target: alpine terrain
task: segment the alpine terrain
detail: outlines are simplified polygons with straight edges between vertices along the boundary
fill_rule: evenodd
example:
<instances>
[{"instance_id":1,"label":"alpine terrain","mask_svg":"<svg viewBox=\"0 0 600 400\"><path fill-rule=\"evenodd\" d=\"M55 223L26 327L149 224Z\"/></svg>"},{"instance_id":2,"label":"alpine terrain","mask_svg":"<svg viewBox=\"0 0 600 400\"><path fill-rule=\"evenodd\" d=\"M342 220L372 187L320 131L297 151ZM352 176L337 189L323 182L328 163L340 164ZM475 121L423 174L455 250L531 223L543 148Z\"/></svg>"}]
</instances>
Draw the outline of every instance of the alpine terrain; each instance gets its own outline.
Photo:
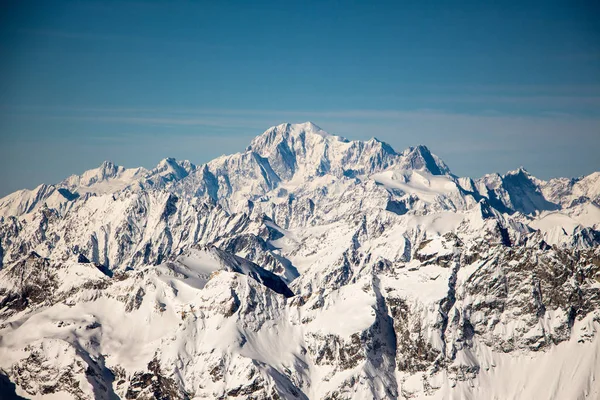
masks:
<instances>
[{"instance_id":1,"label":"alpine terrain","mask_svg":"<svg viewBox=\"0 0 600 400\"><path fill-rule=\"evenodd\" d=\"M380 140L354 141L326 133L312 123L278 125L257 136L243 152L220 157L200 166L166 157L153 169L127 169L105 161L100 167L33 190L21 190L0 199L0 384L1 398L104 399L600 399L600 171L580 178L540 180L521 168L502 175L490 174L476 180L454 176L446 164L422 145L399 152Z\"/></svg>"}]
</instances>

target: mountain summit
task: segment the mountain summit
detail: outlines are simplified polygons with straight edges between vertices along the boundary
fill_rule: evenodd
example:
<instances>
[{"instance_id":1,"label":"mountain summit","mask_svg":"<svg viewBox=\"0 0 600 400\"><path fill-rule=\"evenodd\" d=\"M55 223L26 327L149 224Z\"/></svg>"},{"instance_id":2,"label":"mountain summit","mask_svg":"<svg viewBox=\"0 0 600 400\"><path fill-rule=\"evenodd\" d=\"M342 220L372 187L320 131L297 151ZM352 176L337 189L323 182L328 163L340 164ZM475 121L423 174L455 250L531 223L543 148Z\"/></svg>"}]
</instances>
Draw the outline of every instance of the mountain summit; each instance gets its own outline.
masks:
<instances>
[{"instance_id":1,"label":"mountain summit","mask_svg":"<svg viewBox=\"0 0 600 400\"><path fill-rule=\"evenodd\" d=\"M443 161L431 153L428 148L422 145L409 148L402 153L403 159L401 165L403 169L409 169L424 170L436 175L441 175L450 174L450 170Z\"/></svg>"}]
</instances>

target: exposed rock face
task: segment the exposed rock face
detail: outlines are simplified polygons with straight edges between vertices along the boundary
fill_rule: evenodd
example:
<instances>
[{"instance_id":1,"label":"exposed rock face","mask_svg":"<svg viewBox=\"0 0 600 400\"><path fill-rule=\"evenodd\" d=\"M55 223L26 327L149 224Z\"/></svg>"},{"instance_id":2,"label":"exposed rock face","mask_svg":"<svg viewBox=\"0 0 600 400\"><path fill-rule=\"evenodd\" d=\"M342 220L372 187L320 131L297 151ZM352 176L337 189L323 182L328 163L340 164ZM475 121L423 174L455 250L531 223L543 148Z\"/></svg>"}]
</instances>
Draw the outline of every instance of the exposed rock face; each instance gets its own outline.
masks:
<instances>
[{"instance_id":1,"label":"exposed rock face","mask_svg":"<svg viewBox=\"0 0 600 400\"><path fill-rule=\"evenodd\" d=\"M189 398L186 393L182 393L176 382L171 378L163 376L159 361L154 359L147 366L147 372L140 372L136 373L131 377L128 388L125 394L125 399L158 399L162 400L179 399L185 399Z\"/></svg>"},{"instance_id":2,"label":"exposed rock face","mask_svg":"<svg viewBox=\"0 0 600 400\"><path fill-rule=\"evenodd\" d=\"M33 251L30 255L4 269L4 279L11 283L0 289L1 300L0 301L0 309L6 316L23 311L28 308L33 309L44 304L52 304L55 291L59 283L56 275L50 266L49 260L41 257Z\"/></svg>"},{"instance_id":3,"label":"exposed rock face","mask_svg":"<svg viewBox=\"0 0 600 400\"><path fill-rule=\"evenodd\" d=\"M58 184L15 193L0 200L0 387L14 390L15 396L90 399L236 399L593 398L600 396L600 237L599 174L576 179L537 180L522 169L503 175L488 175L478 180L453 176L446 165L422 145L398 153L379 140L352 141L328 134L311 123L275 126L253 140L245 152L219 158L201 166L165 158L154 170L126 169L109 163Z\"/></svg>"}]
</instances>

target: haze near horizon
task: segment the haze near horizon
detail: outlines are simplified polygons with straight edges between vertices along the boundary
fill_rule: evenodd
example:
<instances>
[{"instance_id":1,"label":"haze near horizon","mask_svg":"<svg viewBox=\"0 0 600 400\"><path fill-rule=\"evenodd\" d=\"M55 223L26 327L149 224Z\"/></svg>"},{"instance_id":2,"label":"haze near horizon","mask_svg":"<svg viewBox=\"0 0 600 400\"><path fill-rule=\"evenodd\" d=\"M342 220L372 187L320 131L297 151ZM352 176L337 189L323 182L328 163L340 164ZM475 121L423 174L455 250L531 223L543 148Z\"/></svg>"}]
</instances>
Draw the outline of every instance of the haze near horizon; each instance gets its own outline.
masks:
<instances>
[{"instance_id":1,"label":"haze near horizon","mask_svg":"<svg viewBox=\"0 0 600 400\"><path fill-rule=\"evenodd\" d=\"M312 121L328 132L356 140L378 137L399 151L421 143L442 158L456 175L476 177L493 172L504 173L522 166L538 178L581 176L600 169L597 153L600 148L600 32L594 2L576 2L492 4L394 2L362 3L316 2L292 4L259 1L251 4L199 3L78 1L45 2L9 1L1 6L0 49L4 62L0 66L0 196L43 183L53 183L98 166L105 159L127 167L154 167L162 158L173 157L201 164L218 156L244 150L253 138L271 126L286 122Z\"/></svg>"}]
</instances>

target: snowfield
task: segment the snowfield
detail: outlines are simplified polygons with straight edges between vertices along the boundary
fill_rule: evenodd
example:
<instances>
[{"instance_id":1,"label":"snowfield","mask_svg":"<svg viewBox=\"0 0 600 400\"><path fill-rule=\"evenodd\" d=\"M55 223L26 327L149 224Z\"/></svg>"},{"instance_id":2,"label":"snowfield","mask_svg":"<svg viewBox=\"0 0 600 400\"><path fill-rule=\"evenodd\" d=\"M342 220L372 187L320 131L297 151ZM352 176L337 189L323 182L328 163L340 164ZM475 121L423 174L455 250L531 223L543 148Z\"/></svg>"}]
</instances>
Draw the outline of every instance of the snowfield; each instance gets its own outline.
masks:
<instances>
[{"instance_id":1,"label":"snowfield","mask_svg":"<svg viewBox=\"0 0 600 400\"><path fill-rule=\"evenodd\" d=\"M503 175L491 174L476 180L453 175L446 164L422 145L399 152L377 139L354 141L330 134L309 122L274 126L255 138L244 152L218 158L200 166L167 157L153 169L126 169L109 162L59 183L13 193L0 200L0 398L75 399L600 399L600 190L600 172L574 179L539 180L521 168Z\"/></svg>"}]
</instances>

